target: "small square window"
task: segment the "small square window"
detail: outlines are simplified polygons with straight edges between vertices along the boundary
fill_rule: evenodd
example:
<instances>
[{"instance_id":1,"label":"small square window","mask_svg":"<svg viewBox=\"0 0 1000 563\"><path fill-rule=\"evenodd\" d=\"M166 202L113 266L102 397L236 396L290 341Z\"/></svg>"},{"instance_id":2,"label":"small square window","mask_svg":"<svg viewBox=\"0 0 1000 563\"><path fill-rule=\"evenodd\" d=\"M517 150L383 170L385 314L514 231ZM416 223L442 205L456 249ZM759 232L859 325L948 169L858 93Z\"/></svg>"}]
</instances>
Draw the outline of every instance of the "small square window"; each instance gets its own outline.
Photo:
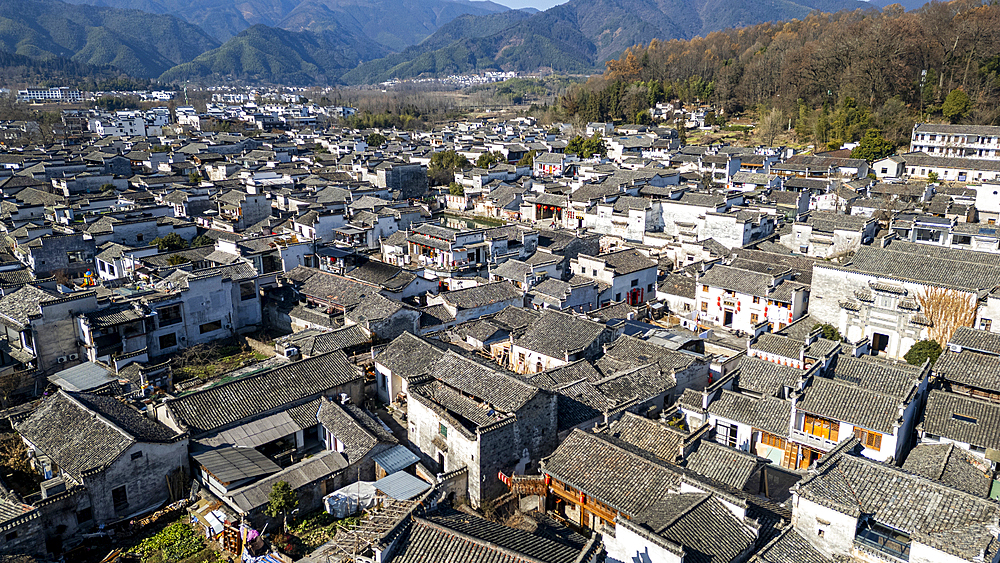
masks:
<instances>
[{"instance_id":1,"label":"small square window","mask_svg":"<svg viewBox=\"0 0 1000 563\"><path fill-rule=\"evenodd\" d=\"M817 533L819 537L824 537L825 533L825 530L821 529L819 529L818 528Z\"/></svg>"},{"instance_id":2,"label":"small square window","mask_svg":"<svg viewBox=\"0 0 1000 563\"><path fill-rule=\"evenodd\" d=\"M447 427L444 425L439 423L439 433L442 437L447 438Z\"/></svg>"}]
</instances>

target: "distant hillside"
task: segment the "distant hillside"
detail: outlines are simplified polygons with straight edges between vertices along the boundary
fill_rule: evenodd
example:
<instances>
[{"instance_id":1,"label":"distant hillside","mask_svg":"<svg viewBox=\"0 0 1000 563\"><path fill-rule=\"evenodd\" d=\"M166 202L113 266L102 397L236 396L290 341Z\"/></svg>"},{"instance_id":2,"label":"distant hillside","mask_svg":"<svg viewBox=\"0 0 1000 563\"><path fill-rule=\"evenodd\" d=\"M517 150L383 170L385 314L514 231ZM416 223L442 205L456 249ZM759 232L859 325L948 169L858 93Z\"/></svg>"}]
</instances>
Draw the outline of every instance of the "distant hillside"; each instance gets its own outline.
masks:
<instances>
[{"instance_id":1,"label":"distant hillside","mask_svg":"<svg viewBox=\"0 0 1000 563\"><path fill-rule=\"evenodd\" d=\"M376 82L390 76L416 76L424 73L435 74L451 72L461 72L477 68L474 60L485 51L472 40L496 34L530 17L528 13L514 10L485 16L464 15L454 19L418 45L412 46L401 52L371 61L345 74L342 79L346 83L367 83ZM487 60L490 69L495 66L491 60Z\"/></svg>"},{"instance_id":2,"label":"distant hillside","mask_svg":"<svg viewBox=\"0 0 1000 563\"><path fill-rule=\"evenodd\" d=\"M363 37L345 30L314 32L293 32L261 25L256 25L245 30L218 48L204 53L191 61L173 68L163 74L161 80L170 82L214 76L289 85L327 84L336 82L344 71L369 58L385 56L389 51L383 46L371 43Z\"/></svg>"},{"instance_id":3,"label":"distant hillside","mask_svg":"<svg viewBox=\"0 0 1000 563\"><path fill-rule=\"evenodd\" d=\"M546 66L558 71L588 71L602 67L605 61L619 56L626 48L652 40L687 39L713 31L768 21L802 18L814 10L829 12L859 9L876 10L871 3L853 0L652 0L571 0L566 3L526 17L505 19L510 25L491 33L481 31L494 29L504 22L495 16L482 16L465 19L458 31L445 26L418 46L385 60L372 61L345 75L345 81L356 83L434 74L491 69L530 71Z\"/></svg>"},{"instance_id":4,"label":"distant hillside","mask_svg":"<svg viewBox=\"0 0 1000 563\"><path fill-rule=\"evenodd\" d=\"M191 60L207 50L217 47L219 43L199 28L172 16L151 14L136 11L101 7L72 5L56 0L0 0L0 50L6 51L36 59L67 58L75 62L99 66L110 65L134 77L155 77L174 66Z\"/></svg>"},{"instance_id":5,"label":"distant hillside","mask_svg":"<svg viewBox=\"0 0 1000 563\"><path fill-rule=\"evenodd\" d=\"M915 10L920 8L927 4L929 0L871 0L873 4L877 5L881 9L893 4L900 4L908 11Z\"/></svg>"},{"instance_id":6,"label":"distant hillside","mask_svg":"<svg viewBox=\"0 0 1000 563\"><path fill-rule=\"evenodd\" d=\"M22 55L0 51L0 81L9 84L29 84L33 85L48 81L66 85L87 87L93 84L118 80L122 73L111 66L97 66L76 62L63 57L56 57L45 59L36 59Z\"/></svg>"},{"instance_id":7,"label":"distant hillside","mask_svg":"<svg viewBox=\"0 0 1000 563\"><path fill-rule=\"evenodd\" d=\"M141 10L152 13L171 14L198 25L220 41L225 41L252 25L261 24L293 31L321 31L343 29L351 30L398 51L421 41L446 23L463 14L482 15L509 10L504 6L488 1L452 0L69 0L78 4L86 3Z\"/></svg>"}]
</instances>

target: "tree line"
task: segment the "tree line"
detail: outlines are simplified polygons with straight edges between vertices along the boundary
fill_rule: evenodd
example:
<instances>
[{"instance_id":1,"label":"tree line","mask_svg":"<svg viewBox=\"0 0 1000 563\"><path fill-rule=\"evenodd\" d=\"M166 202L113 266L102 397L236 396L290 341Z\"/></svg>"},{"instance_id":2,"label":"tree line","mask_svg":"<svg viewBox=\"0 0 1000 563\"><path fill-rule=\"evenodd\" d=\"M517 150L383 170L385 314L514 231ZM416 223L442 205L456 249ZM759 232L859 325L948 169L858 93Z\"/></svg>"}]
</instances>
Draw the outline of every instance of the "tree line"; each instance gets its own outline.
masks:
<instances>
[{"instance_id":1,"label":"tree line","mask_svg":"<svg viewBox=\"0 0 1000 563\"><path fill-rule=\"evenodd\" d=\"M898 3L879 11L861 10L831 14L814 13L801 20L768 23L716 32L690 40L656 41L628 49L619 59L606 62L606 71L564 95L559 102L565 112L584 121L635 120L640 112L659 101L671 100L714 105L726 116L749 111L763 117L776 109L800 140L826 145L859 140L870 128L879 128L892 143L904 144L915 120L945 120L984 124L997 123L1000 113L1000 8L994 0L955 0L951 2L933 2L908 13Z\"/></svg>"}]
</instances>

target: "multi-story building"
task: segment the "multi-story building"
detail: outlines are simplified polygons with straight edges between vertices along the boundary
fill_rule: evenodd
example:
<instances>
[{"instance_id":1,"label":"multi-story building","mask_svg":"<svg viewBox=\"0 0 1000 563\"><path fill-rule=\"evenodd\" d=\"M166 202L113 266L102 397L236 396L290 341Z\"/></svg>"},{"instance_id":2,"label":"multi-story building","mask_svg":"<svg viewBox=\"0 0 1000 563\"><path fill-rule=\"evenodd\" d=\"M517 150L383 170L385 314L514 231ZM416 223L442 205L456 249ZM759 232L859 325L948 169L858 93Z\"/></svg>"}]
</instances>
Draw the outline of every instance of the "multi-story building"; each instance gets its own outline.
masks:
<instances>
[{"instance_id":1,"label":"multi-story building","mask_svg":"<svg viewBox=\"0 0 1000 563\"><path fill-rule=\"evenodd\" d=\"M67 87L54 87L46 89L39 88L33 89L18 90L17 96L17 100L23 102L51 102L80 103L83 99L82 93L78 90L73 90Z\"/></svg>"},{"instance_id":2,"label":"multi-story building","mask_svg":"<svg viewBox=\"0 0 1000 563\"><path fill-rule=\"evenodd\" d=\"M963 125L915 123L911 135L910 152L920 152L935 156L996 160L1000 160L1000 126Z\"/></svg>"}]
</instances>

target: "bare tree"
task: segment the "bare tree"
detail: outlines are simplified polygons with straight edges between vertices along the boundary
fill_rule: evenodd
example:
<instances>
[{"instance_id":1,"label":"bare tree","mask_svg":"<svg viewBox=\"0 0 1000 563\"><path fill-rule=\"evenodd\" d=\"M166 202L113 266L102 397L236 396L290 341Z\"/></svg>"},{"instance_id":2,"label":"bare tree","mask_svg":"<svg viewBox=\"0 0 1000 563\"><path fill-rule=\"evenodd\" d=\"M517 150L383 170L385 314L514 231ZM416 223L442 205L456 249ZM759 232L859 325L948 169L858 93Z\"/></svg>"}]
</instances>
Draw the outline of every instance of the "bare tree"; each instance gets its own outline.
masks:
<instances>
[{"instance_id":1,"label":"bare tree","mask_svg":"<svg viewBox=\"0 0 1000 563\"><path fill-rule=\"evenodd\" d=\"M763 117L757 127L758 134L763 143L768 146L772 146L776 138L781 132L783 128L783 119L782 112L776 108L771 110L768 114Z\"/></svg>"},{"instance_id":2,"label":"bare tree","mask_svg":"<svg viewBox=\"0 0 1000 563\"><path fill-rule=\"evenodd\" d=\"M977 311L977 298L975 294L957 290L931 286L927 286L915 296L925 315L932 323L929 333L930 338L938 342L942 348L946 346L955 330L959 327L966 326L973 326Z\"/></svg>"}]
</instances>

